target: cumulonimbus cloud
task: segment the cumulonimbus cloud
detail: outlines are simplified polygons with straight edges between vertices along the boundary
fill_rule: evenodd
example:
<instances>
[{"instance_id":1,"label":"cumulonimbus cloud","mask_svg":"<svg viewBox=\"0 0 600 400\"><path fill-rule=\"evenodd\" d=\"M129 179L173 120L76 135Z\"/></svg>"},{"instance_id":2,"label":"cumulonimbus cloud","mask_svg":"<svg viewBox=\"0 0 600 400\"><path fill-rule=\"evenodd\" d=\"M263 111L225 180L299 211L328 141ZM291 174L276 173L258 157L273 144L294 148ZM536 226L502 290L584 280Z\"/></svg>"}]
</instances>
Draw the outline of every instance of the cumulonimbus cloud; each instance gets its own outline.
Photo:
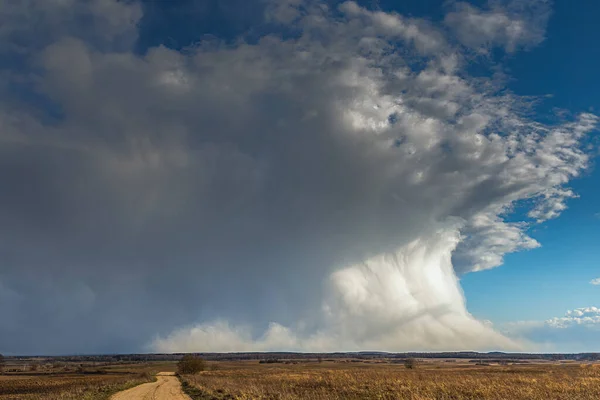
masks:
<instances>
[{"instance_id":1,"label":"cumulonimbus cloud","mask_svg":"<svg viewBox=\"0 0 600 400\"><path fill-rule=\"evenodd\" d=\"M18 80L37 102L0 102L0 183L12 189L0 197L0 218L4 221L0 251L9 258L0 280L0 298L11 297L10 317L0 323L0 342L18 349L33 341L52 352L87 349L90 342L98 342L97 351L149 346L157 351L517 349L521 345L468 314L458 278L459 274L497 267L505 254L540 245L526 234L528 226L558 216L573 193L565 186L589 164L582 142L595 127L597 116L584 113L554 126L545 125L528 117L526 102L489 80L469 77L465 69L468 59L456 39L430 22L367 9L349 1L334 9L318 1L292 1L267 7L268 23L293 33L284 38L274 32L251 42L206 41L184 51L161 46L133 52L139 4L94 0L95 18L118 25L98 36L89 27L66 23L50 40L19 52L31 70ZM526 222L505 221L516 201L531 200L532 207ZM115 18L113 7L123 7L131 18ZM17 77L12 69L1 78L12 83ZM17 339L12 333L27 328L27 337ZM45 326L47 334L35 336L37 326ZM49 300L41 305L36 295ZM77 331L64 330L77 323Z\"/></svg>"}]
</instances>

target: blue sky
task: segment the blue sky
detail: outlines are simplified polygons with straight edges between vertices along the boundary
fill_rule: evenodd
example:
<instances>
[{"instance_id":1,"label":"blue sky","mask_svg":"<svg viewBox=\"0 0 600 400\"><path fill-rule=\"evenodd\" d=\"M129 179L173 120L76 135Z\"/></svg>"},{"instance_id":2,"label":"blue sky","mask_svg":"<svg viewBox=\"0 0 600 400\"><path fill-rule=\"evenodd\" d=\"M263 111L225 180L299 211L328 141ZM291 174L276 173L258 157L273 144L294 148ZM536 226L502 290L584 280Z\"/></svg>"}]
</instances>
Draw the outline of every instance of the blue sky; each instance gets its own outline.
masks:
<instances>
[{"instance_id":1,"label":"blue sky","mask_svg":"<svg viewBox=\"0 0 600 400\"><path fill-rule=\"evenodd\" d=\"M598 242L600 235L600 173L597 157L590 170L572 182L573 189L581 197L569 200L569 207L559 219L547 222L532 231L532 236L542 244L541 248L508 256L503 267L481 273L467 275L463 279L463 287L469 302L469 309L478 316L500 322L506 322L517 319L529 320L550 318L571 309L589 305L597 305L600 300L600 287L588 284L590 280L600 274L600 249ZM600 81L594 77L600 68L600 49L595 44L600 35L593 18L600 9L600 5L595 2L585 2L585 7L575 7L569 1L555 1L553 7L553 14L549 22L545 41L529 51L520 53L509 59L508 68L513 79L509 85L515 92L525 95L553 95L543 103L542 110L557 107L575 112L583 110L599 110ZM505 299L498 303L498 298Z\"/></svg>"},{"instance_id":2,"label":"blue sky","mask_svg":"<svg viewBox=\"0 0 600 400\"><path fill-rule=\"evenodd\" d=\"M33 4L0 0L0 185L6 188L0 198L0 354L54 354L102 352L420 350L594 351L600 328L600 286L589 283L600 276L600 183L598 122L600 82L595 76L600 67L599 31L595 22L600 3L537 0L441 1L226 0L41 2Z\"/></svg>"},{"instance_id":3,"label":"blue sky","mask_svg":"<svg viewBox=\"0 0 600 400\"><path fill-rule=\"evenodd\" d=\"M588 175L574 182L573 187L580 197L569 202L569 207L559 219L547 222L533 230L532 236L540 242L542 247L525 252L517 253L507 256L504 265L500 268L464 276L462 281L470 310L477 316L499 322L506 322L518 319L527 320L541 318L550 318L583 305L596 305L600 298L600 288L588 283L600 273L600 250L598 246L598 238L600 234L600 218L596 215L600 197L598 186L598 172L594 171Z\"/></svg>"}]
</instances>

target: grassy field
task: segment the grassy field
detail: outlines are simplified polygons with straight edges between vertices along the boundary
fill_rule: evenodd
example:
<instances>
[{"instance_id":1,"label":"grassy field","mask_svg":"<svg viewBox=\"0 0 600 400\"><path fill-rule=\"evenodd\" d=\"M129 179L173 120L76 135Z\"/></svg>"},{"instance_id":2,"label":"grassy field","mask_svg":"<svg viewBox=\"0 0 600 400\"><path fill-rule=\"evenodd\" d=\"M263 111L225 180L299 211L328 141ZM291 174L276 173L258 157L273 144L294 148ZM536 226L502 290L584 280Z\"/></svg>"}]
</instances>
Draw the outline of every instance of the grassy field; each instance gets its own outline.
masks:
<instances>
[{"instance_id":1,"label":"grassy field","mask_svg":"<svg viewBox=\"0 0 600 400\"><path fill-rule=\"evenodd\" d=\"M386 361L339 360L318 362L305 360L285 363L261 364L257 361L222 362L207 362L207 370L195 375L181 377L186 391L194 400L255 399L259 400L314 399L324 400L343 399L402 399L423 400L427 399L454 400L478 399L517 400L521 399L542 400L567 400L600 399L600 364L568 362L564 363L541 362L518 365L479 365L462 360L430 360L419 362L415 369L408 369L401 363L397 364ZM61 371L47 370L0 375L0 400L96 400L107 399L115 392L152 380L155 373L175 370L175 363L163 363L115 364L84 368L84 373L67 368Z\"/></svg>"},{"instance_id":2,"label":"grassy field","mask_svg":"<svg viewBox=\"0 0 600 400\"><path fill-rule=\"evenodd\" d=\"M374 364L329 362L267 365L249 362L234 363L219 363L198 375L181 377L186 391L195 399L318 399L322 400L337 399L404 399L421 400L438 399L443 400L490 399L507 400L532 399L549 400L553 399L578 400L600 399L600 365L570 363L564 364L552 363L503 366L499 365L482 366L465 363L426 362L413 369L406 369L402 364L378 363Z\"/></svg>"},{"instance_id":3,"label":"grassy field","mask_svg":"<svg viewBox=\"0 0 600 400\"><path fill-rule=\"evenodd\" d=\"M174 363L169 364L140 364L105 366L93 369L89 367L80 372L70 371L45 371L0 375L0 400L107 400L112 394L139 384L154 380L154 373L161 371L174 371Z\"/></svg>"}]
</instances>

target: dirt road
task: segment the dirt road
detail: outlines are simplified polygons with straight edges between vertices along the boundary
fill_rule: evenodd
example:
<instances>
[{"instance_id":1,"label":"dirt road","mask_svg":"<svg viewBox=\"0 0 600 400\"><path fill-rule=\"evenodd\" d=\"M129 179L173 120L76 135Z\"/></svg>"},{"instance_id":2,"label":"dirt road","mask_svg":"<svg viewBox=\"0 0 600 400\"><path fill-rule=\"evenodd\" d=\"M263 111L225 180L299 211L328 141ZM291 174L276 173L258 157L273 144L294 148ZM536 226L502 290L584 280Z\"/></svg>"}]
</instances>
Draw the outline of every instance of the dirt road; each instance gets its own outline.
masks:
<instances>
[{"instance_id":1,"label":"dirt road","mask_svg":"<svg viewBox=\"0 0 600 400\"><path fill-rule=\"evenodd\" d=\"M176 376L172 373L165 372L157 374L157 381L140 385L128 390L118 393L111 397L111 400L191 400L189 396L185 395L182 391L180 383Z\"/></svg>"}]
</instances>

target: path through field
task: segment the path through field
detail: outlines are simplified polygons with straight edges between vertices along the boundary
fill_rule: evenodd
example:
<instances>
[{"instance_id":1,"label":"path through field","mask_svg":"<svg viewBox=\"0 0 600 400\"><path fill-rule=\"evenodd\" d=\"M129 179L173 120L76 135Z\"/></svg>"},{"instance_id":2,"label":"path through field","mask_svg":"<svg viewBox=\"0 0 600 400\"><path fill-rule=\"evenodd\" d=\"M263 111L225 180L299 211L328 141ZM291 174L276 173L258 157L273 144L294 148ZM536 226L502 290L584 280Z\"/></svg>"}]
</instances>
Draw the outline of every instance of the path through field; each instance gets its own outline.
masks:
<instances>
[{"instance_id":1,"label":"path through field","mask_svg":"<svg viewBox=\"0 0 600 400\"><path fill-rule=\"evenodd\" d=\"M118 393L111 397L111 400L191 400L190 397L184 394L181 388L181 384L177 378L173 373L165 372L157 374L157 381L140 385L128 390Z\"/></svg>"}]
</instances>

